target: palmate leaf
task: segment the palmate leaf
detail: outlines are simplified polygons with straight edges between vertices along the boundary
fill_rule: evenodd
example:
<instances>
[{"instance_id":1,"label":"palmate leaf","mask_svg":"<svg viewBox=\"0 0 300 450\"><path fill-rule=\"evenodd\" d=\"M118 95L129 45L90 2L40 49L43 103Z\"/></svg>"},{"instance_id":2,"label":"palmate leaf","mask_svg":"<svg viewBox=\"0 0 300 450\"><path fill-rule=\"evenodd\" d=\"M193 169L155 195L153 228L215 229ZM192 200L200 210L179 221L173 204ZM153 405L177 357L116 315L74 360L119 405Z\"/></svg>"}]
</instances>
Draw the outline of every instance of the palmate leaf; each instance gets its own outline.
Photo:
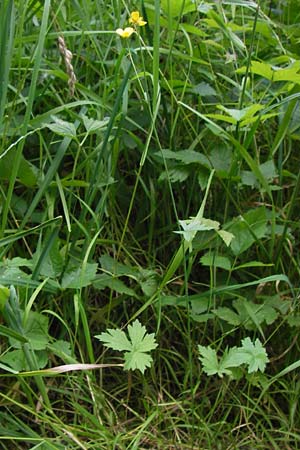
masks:
<instances>
[{"instance_id":1,"label":"palmate leaf","mask_svg":"<svg viewBox=\"0 0 300 450\"><path fill-rule=\"evenodd\" d=\"M206 347L204 346L198 345L198 349L200 356L199 358L203 366L203 368L204 372L208 375L212 375L218 373L218 360L216 351L210 347Z\"/></svg>"},{"instance_id":2,"label":"palmate leaf","mask_svg":"<svg viewBox=\"0 0 300 450\"><path fill-rule=\"evenodd\" d=\"M259 371L264 372L266 365L269 360L265 349L262 345L259 339L256 339L254 345L251 341L249 337L242 340L242 347L238 348L245 361L248 366L248 373Z\"/></svg>"},{"instance_id":3,"label":"palmate leaf","mask_svg":"<svg viewBox=\"0 0 300 450\"><path fill-rule=\"evenodd\" d=\"M198 349L200 354L199 358L203 366L203 370L207 375L211 375L218 374L221 378L225 375L230 375L231 371L227 369L230 367L226 362L226 358L218 359L216 351L210 347L205 347L198 344Z\"/></svg>"},{"instance_id":4,"label":"palmate leaf","mask_svg":"<svg viewBox=\"0 0 300 450\"><path fill-rule=\"evenodd\" d=\"M132 345L128 339L124 331L112 329L108 329L107 331L95 336L98 339L103 343L105 347L110 348L114 350L121 351L131 351L132 347Z\"/></svg>"},{"instance_id":5,"label":"palmate leaf","mask_svg":"<svg viewBox=\"0 0 300 450\"><path fill-rule=\"evenodd\" d=\"M208 346L207 347L198 345L199 357L203 367L203 370L208 376L217 374L221 378L225 375L234 375L234 369L238 368L246 364L248 373L258 372L256 371L264 372L267 364L269 360L265 349L262 345L259 339L256 339L254 343L252 343L251 339L248 337L242 340L242 347L233 347L225 350L221 357L218 356L215 350Z\"/></svg>"},{"instance_id":6,"label":"palmate leaf","mask_svg":"<svg viewBox=\"0 0 300 450\"><path fill-rule=\"evenodd\" d=\"M119 351L125 351L124 359L125 361L124 370L133 370L137 369L144 373L146 367L150 367L153 358L147 353L156 348L157 344L155 341L154 334L147 334L146 328L137 320L135 320L132 325L128 325L128 332L130 340L127 337L125 332L121 330L108 329L107 332L104 332L99 335L95 336L98 339L108 348Z\"/></svg>"},{"instance_id":7,"label":"palmate leaf","mask_svg":"<svg viewBox=\"0 0 300 450\"><path fill-rule=\"evenodd\" d=\"M146 368L146 367L150 367L152 362L152 357L147 353L135 351L125 353L124 359L125 361L124 369L127 370L132 370L139 369L143 374Z\"/></svg>"}]
</instances>

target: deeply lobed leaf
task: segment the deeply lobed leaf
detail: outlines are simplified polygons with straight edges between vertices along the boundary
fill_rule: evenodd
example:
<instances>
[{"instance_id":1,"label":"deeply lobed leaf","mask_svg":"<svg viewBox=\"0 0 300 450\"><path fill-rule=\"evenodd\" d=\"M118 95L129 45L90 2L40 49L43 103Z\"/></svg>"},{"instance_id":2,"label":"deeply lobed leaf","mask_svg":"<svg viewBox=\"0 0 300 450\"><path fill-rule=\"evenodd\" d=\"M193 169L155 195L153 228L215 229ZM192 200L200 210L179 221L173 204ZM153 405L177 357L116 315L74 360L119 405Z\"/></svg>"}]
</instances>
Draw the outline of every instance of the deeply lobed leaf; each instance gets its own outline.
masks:
<instances>
[{"instance_id":1,"label":"deeply lobed leaf","mask_svg":"<svg viewBox=\"0 0 300 450\"><path fill-rule=\"evenodd\" d=\"M144 373L146 367L150 367L153 358L147 353L157 347L155 340L154 334L147 334L145 326L141 325L139 321L135 320L132 325L128 325L128 332L130 340L127 337L124 331L118 330L110 329L94 337L98 338L106 347L119 351L126 351L124 357L125 361L124 370L133 370L137 369Z\"/></svg>"}]
</instances>

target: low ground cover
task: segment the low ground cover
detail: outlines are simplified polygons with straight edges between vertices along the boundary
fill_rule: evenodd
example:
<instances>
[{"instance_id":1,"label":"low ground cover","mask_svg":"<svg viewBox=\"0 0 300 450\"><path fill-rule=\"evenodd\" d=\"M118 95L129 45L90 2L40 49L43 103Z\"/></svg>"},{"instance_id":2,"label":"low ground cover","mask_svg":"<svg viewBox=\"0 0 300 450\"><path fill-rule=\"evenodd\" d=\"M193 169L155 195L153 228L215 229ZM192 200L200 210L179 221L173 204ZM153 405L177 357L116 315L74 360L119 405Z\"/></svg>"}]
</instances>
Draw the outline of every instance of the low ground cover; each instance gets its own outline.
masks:
<instances>
[{"instance_id":1,"label":"low ground cover","mask_svg":"<svg viewBox=\"0 0 300 450\"><path fill-rule=\"evenodd\" d=\"M199 0L79 1L3 1L0 5L0 184L1 206L0 243L0 447L20 449L290 449L300 448L299 385L299 210L300 70L298 1Z\"/></svg>"}]
</instances>

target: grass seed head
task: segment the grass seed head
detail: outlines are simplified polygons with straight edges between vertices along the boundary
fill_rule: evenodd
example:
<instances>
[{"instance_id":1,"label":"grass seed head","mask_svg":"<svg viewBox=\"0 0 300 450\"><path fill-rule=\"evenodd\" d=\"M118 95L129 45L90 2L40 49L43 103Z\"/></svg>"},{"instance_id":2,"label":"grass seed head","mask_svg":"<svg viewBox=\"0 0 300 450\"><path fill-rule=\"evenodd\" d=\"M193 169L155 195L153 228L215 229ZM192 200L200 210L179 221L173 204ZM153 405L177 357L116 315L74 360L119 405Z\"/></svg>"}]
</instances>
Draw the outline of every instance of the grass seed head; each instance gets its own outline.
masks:
<instances>
[{"instance_id":1,"label":"grass seed head","mask_svg":"<svg viewBox=\"0 0 300 450\"><path fill-rule=\"evenodd\" d=\"M74 94L76 81L77 81L73 66L71 62L73 57L72 53L67 47L64 39L62 35L58 37L58 42L59 50L64 60L66 68L67 73L69 78L68 81L70 95L73 96Z\"/></svg>"}]
</instances>

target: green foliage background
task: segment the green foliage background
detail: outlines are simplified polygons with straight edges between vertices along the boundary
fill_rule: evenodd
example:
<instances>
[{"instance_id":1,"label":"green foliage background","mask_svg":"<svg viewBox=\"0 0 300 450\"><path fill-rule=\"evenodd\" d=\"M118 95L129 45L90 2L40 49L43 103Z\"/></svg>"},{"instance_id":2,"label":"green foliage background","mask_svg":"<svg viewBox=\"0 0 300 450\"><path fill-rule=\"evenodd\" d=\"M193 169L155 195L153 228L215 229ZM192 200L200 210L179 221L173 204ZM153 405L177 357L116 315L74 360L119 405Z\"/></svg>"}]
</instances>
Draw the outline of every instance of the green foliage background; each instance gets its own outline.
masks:
<instances>
[{"instance_id":1,"label":"green foliage background","mask_svg":"<svg viewBox=\"0 0 300 450\"><path fill-rule=\"evenodd\" d=\"M0 447L22 449L167 449L299 448L299 296L299 188L300 94L299 9L298 0L262 1L145 0L131 1L3 0L0 4L0 255L0 371ZM130 12L138 10L148 23L124 40L114 30L129 26ZM115 351L128 350L124 368L141 370L123 371L123 355ZM123 345L111 344L112 335L123 341ZM59 50L58 37L65 39ZM122 330L127 327L130 343Z\"/></svg>"}]
</instances>

